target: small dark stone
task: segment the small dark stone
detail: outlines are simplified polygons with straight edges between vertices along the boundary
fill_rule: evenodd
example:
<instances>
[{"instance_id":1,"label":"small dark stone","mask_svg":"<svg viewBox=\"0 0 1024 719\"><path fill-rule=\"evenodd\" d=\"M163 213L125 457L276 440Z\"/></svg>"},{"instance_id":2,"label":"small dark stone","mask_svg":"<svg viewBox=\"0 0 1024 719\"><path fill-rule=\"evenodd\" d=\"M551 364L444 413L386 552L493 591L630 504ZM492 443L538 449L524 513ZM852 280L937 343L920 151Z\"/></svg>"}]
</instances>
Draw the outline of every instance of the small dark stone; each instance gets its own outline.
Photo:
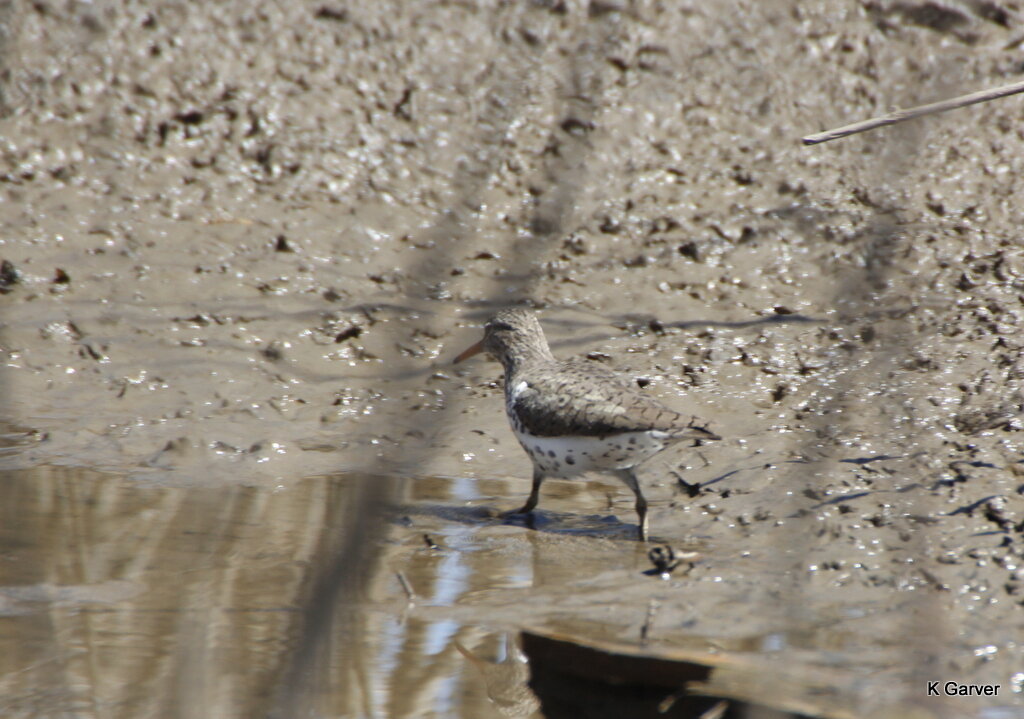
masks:
<instances>
[{"instance_id":1,"label":"small dark stone","mask_svg":"<svg viewBox=\"0 0 1024 719\"><path fill-rule=\"evenodd\" d=\"M693 241L691 241L678 246L678 251L682 256L687 257L694 261L699 262L701 261L701 254L700 249L697 243Z\"/></svg>"},{"instance_id":2,"label":"small dark stone","mask_svg":"<svg viewBox=\"0 0 1024 719\"><path fill-rule=\"evenodd\" d=\"M962 291L967 291L972 289L977 286L978 283L973 280L966 272L962 272L960 277L955 286Z\"/></svg>"},{"instance_id":3,"label":"small dark stone","mask_svg":"<svg viewBox=\"0 0 1024 719\"><path fill-rule=\"evenodd\" d=\"M582 238L573 235L563 241L562 248L571 254L577 256L587 254L588 250L585 243Z\"/></svg>"},{"instance_id":4,"label":"small dark stone","mask_svg":"<svg viewBox=\"0 0 1024 719\"><path fill-rule=\"evenodd\" d=\"M54 284L69 284L71 280L68 274L61 268L57 268L55 271L55 275L53 281Z\"/></svg>"},{"instance_id":5,"label":"small dark stone","mask_svg":"<svg viewBox=\"0 0 1024 719\"><path fill-rule=\"evenodd\" d=\"M274 248L276 252L293 252L293 250L284 234L276 236Z\"/></svg>"},{"instance_id":6,"label":"small dark stone","mask_svg":"<svg viewBox=\"0 0 1024 719\"><path fill-rule=\"evenodd\" d=\"M335 338L335 343L340 343L349 339L357 337L361 335L363 331L362 327L355 325L339 333Z\"/></svg>"},{"instance_id":7,"label":"small dark stone","mask_svg":"<svg viewBox=\"0 0 1024 719\"><path fill-rule=\"evenodd\" d=\"M271 361L280 361L283 357L283 352L280 346L275 343L272 343L261 350L261 354L267 359Z\"/></svg>"},{"instance_id":8,"label":"small dark stone","mask_svg":"<svg viewBox=\"0 0 1024 719\"><path fill-rule=\"evenodd\" d=\"M543 236L554 234L558 230L559 226L556 221L551 218L539 215L530 218L529 224L530 230L534 235Z\"/></svg>"},{"instance_id":9,"label":"small dark stone","mask_svg":"<svg viewBox=\"0 0 1024 719\"><path fill-rule=\"evenodd\" d=\"M995 2L989 2L984 0L978 1L971 2L971 9L981 17L989 21L1004 27L1009 27L1011 17L1007 11L1001 7Z\"/></svg>"},{"instance_id":10,"label":"small dark stone","mask_svg":"<svg viewBox=\"0 0 1024 719\"><path fill-rule=\"evenodd\" d=\"M569 117L560 124L561 129L565 132L577 136L582 135L593 130L595 126L591 121L583 120L573 117Z\"/></svg>"},{"instance_id":11,"label":"small dark stone","mask_svg":"<svg viewBox=\"0 0 1024 719\"><path fill-rule=\"evenodd\" d=\"M742 186L753 185L754 179L751 173L747 170L739 166L733 166L731 173L731 177L733 181Z\"/></svg>"},{"instance_id":12,"label":"small dark stone","mask_svg":"<svg viewBox=\"0 0 1024 719\"><path fill-rule=\"evenodd\" d=\"M10 291L11 287L19 282L19 274L13 264L7 260L3 260L0 264L0 293L6 293Z\"/></svg>"},{"instance_id":13,"label":"small dark stone","mask_svg":"<svg viewBox=\"0 0 1024 719\"><path fill-rule=\"evenodd\" d=\"M203 122L204 116L202 112L195 110L193 110L177 114L174 118L182 123L188 125L197 125Z\"/></svg>"},{"instance_id":14,"label":"small dark stone","mask_svg":"<svg viewBox=\"0 0 1024 719\"><path fill-rule=\"evenodd\" d=\"M605 217L602 223L599 227L600 231L607 234L618 234L622 229L621 224L609 217ZM628 260L625 266L643 266L647 264L647 259L641 255L641 260L642 264L638 265L631 265Z\"/></svg>"},{"instance_id":15,"label":"small dark stone","mask_svg":"<svg viewBox=\"0 0 1024 719\"><path fill-rule=\"evenodd\" d=\"M571 456L567 456L565 460L568 465L575 465L575 459Z\"/></svg>"},{"instance_id":16,"label":"small dark stone","mask_svg":"<svg viewBox=\"0 0 1024 719\"><path fill-rule=\"evenodd\" d=\"M628 70L629 65L624 59L617 57L609 57L605 59L617 69L624 72L624 71Z\"/></svg>"},{"instance_id":17,"label":"small dark stone","mask_svg":"<svg viewBox=\"0 0 1024 719\"><path fill-rule=\"evenodd\" d=\"M340 22L345 22L348 18L348 11L343 8L325 6L320 7L315 14L315 18L318 19Z\"/></svg>"}]
</instances>

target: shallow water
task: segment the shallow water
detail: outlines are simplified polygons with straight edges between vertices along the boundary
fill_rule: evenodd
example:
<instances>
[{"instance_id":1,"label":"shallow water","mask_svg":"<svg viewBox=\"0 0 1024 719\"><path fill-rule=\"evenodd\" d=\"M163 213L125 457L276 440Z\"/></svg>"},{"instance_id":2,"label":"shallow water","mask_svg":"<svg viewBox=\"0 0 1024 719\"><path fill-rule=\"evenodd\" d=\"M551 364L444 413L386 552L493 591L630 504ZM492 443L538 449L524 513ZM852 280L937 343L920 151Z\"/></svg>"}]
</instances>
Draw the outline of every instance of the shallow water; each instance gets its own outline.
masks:
<instances>
[{"instance_id":1,"label":"shallow water","mask_svg":"<svg viewBox=\"0 0 1024 719\"><path fill-rule=\"evenodd\" d=\"M540 598L548 591L561 592L568 578L593 577L624 561L644 568L643 549L632 541L633 526L598 511L608 498L588 485L553 482L547 504L583 508L583 513L540 512L530 528L498 518L493 506L518 490L505 482L427 478L413 481L363 475L308 478L287 486L168 486L83 470L42 468L5 473L2 486L0 605L0 707L4 716L261 716L442 717L537 716L537 698L526 688L527 666L514 637L519 626L544 623L561 612ZM361 488L387 485L393 508L377 512L373 531L352 536L353 513L367 509ZM353 548L373 565L348 562Z\"/></svg>"},{"instance_id":2,"label":"shallow water","mask_svg":"<svg viewBox=\"0 0 1024 719\"><path fill-rule=\"evenodd\" d=\"M304 622L312 617L310 591L339 558L328 551L331 536L342 532L360 483L383 481L365 476L315 478L276 488L139 486L120 477L79 470L40 469L6 474L2 486L0 605L0 697L3 716L257 716L297 705L282 682L304 646ZM502 634L452 618L419 617L392 572L380 571L368 583L339 592L324 645L330 670L316 688L316 714L328 716L490 716L493 712L481 669L455 649L454 640L486 661L507 652ZM466 552L426 549L428 559L407 574L421 604L447 605L488 582ZM437 518L432 535L447 547L468 543L472 526ZM513 559L489 566L510 582L527 572Z\"/></svg>"},{"instance_id":3,"label":"shallow water","mask_svg":"<svg viewBox=\"0 0 1024 719\"><path fill-rule=\"evenodd\" d=\"M439 717L542 716L516 636L526 627L669 659L691 650L710 658L732 656L717 688L723 694L787 706L798 700L830 717L869 706L898 706L914 697L943 639L919 632L943 607L920 582L899 595L831 582L790 568L809 548L775 542L733 543L680 534L679 526L714 516L653 503L656 533L668 533L675 548L699 553L665 580L651 575L646 546L635 541L629 492L600 482L550 482L534 520L501 518L499 510L518 505L526 483L446 478L397 478L363 474L314 477L279 486L174 486L81 470L43 468L5 473L0 489L0 710L3 716L248 717L252 716ZM581 690L557 677L542 680L545 717L576 716L575 700L596 701L597 688ZM675 690L653 688L646 696L655 707ZM791 530L791 541L816 522L813 517Z\"/></svg>"}]
</instances>

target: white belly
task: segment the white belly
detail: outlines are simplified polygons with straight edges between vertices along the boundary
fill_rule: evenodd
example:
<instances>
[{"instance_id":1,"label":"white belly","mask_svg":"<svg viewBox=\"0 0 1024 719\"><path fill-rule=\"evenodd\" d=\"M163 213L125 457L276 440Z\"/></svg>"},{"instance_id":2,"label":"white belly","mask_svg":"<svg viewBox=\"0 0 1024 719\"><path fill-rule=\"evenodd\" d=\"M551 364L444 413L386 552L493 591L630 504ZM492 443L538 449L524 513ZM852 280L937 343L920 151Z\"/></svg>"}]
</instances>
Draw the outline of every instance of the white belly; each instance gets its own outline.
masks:
<instances>
[{"instance_id":1,"label":"white belly","mask_svg":"<svg viewBox=\"0 0 1024 719\"><path fill-rule=\"evenodd\" d=\"M589 471L609 471L633 467L649 458L665 447L664 434L659 432L639 432L625 433L603 438L581 438L537 437L523 433L513 428L520 442L538 468L549 477L570 477Z\"/></svg>"}]
</instances>

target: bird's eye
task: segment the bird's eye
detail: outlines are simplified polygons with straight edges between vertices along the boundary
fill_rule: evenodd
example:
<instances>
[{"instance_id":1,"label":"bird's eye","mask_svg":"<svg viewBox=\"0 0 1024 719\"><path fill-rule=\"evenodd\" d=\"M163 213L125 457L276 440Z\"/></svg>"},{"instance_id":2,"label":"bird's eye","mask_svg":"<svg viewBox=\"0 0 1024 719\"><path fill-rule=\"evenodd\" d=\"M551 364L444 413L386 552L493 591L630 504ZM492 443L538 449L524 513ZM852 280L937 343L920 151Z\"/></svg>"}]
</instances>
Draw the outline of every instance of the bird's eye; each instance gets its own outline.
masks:
<instances>
[{"instance_id":1,"label":"bird's eye","mask_svg":"<svg viewBox=\"0 0 1024 719\"><path fill-rule=\"evenodd\" d=\"M515 329L509 323L501 322L494 322L489 325L489 329L493 331L501 330L502 331L511 331Z\"/></svg>"}]
</instances>

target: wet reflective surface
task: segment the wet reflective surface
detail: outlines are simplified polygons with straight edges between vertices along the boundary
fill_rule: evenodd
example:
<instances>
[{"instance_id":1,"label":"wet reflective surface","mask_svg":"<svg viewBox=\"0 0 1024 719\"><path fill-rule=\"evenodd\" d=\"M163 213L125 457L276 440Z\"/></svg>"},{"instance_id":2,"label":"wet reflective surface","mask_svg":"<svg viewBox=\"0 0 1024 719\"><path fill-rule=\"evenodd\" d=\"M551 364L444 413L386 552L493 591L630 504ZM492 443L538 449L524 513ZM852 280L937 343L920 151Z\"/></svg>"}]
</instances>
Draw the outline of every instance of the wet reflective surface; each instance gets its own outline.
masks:
<instances>
[{"instance_id":1,"label":"wet reflective surface","mask_svg":"<svg viewBox=\"0 0 1024 719\"><path fill-rule=\"evenodd\" d=\"M647 662L690 662L718 667L708 686L719 696L805 709L814 716L854 716L860 709L915 704L921 680L956 644L922 629L949 611L949 597L918 580L899 593L821 581L821 569L794 570L794 560L814 555L816 542L807 542L807 523L782 524L772 542L733 544L677 533L667 537L676 549L698 552L665 578L652 574L646 546L633 541L629 496L599 483L553 481L533 522L504 520L498 511L518 504L523 487L511 481L436 478L402 479L360 474L307 478L286 486L168 486L87 471L44 468L3 473L0 491L0 701L3 716L431 717L576 716L581 706L638 707L628 695L596 700L599 686L616 686L591 675L590 661L560 662L557 651L535 665L546 675L535 677L517 641L523 627L559 634L637 663L633 676L648 677ZM653 504L662 527L714 519L707 511L686 511L662 497ZM651 713L666 705L684 711L672 683L642 689ZM994 639L992 646L959 676L977 675L1005 646ZM935 709L970 709L970 704L938 702ZM609 660L613 673L624 669L621 660ZM1005 682L1008 698L1019 689Z\"/></svg>"},{"instance_id":2,"label":"wet reflective surface","mask_svg":"<svg viewBox=\"0 0 1024 719\"><path fill-rule=\"evenodd\" d=\"M0 644L0 701L4 716L256 716L296 705L281 683L300 643L310 587L334 556L324 550L326 539L343 531L348 503L360 483L386 480L363 476L307 479L286 488L188 488L140 486L116 477L81 471L43 469L5 474L0 490ZM380 571L368 583L343 594L326 648L327 681L320 681L313 708L317 714L336 716L488 716L494 714L485 675L492 672L489 662L509 655L506 637L453 619L418 618L392 572ZM460 566L457 553L438 551L410 579L423 604L449 604L467 591L470 569ZM438 539L457 545L468 528L456 526ZM456 639L473 661L455 649Z\"/></svg>"},{"instance_id":3,"label":"wet reflective surface","mask_svg":"<svg viewBox=\"0 0 1024 719\"><path fill-rule=\"evenodd\" d=\"M433 479L402 481L367 475L309 478L285 487L199 487L161 486L83 470L45 468L5 473L0 488L0 657L0 700L5 716L240 716L305 714L331 716L531 716L538 702L525 685L529 672L513 637L517 625L531 618L517 607L517 594L565 579L557 554L545 557L544 544L579 545L605 533L604 554L632 556L631 528L609 515L540 515L535 531L496 519L488 492L510 493L506 483ZM356 538L355 548L378 562L366 575L341 576L334 592L323 580L352 547L336 541L360 507L360 487L387 483L398 500L394 509L378 513L376 531ZM579 571L599 573L603 559L589 551L580 555ZM295 691L289 680L297 668L318 675ZM471 607L509 590L514 595L481 612ZM317 657L312 666L302 660L311 632ZM318 616L314 604L326 596L334 601ZM575 497L582 489L567 485L553 491Z\"/></svg>"}]
</instances>

